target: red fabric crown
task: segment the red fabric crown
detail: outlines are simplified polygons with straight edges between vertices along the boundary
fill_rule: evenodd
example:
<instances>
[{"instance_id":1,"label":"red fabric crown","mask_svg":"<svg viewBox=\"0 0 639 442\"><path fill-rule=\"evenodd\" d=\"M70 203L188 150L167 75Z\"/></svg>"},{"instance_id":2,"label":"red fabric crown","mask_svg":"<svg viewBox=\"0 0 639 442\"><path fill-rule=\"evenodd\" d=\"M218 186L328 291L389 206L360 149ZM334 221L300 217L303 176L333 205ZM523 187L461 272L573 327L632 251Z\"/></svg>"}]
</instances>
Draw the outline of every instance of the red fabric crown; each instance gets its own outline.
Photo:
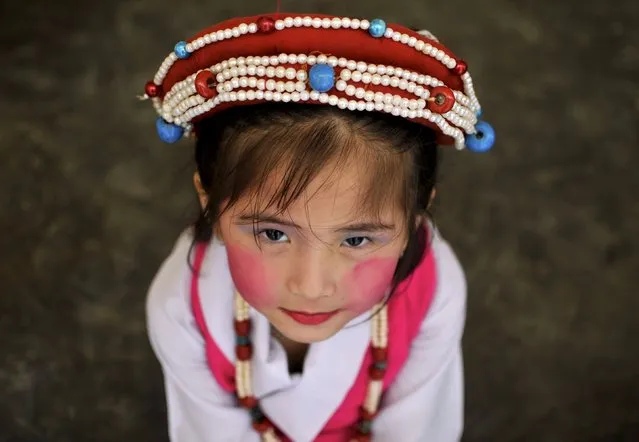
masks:
<instances>
[{"instance_id":1,"label":"red fabric crown","mask_svg":"<svg viewBox=\"0 0 639 442\"><path fill-rule=\"evenodd\" d=\"M161 139L171 143L192 131L194 124L228 108L270 101L299 102L332 105L359 111L383 111L427 125L438 132L440 144L456 144L458 148L469 146L468 137L486 141L485 133L478 134L477 119L480 109L465 63L427 32L417 32L400 25L386 23L379 19L370 21L315 14L310 15L282 13L269 16L236 18L208 27L186 42L179 42L162 64L154 79L146 84L145 97L151 98L160 117L156 123Z\"/></svg>"}]
</instances>

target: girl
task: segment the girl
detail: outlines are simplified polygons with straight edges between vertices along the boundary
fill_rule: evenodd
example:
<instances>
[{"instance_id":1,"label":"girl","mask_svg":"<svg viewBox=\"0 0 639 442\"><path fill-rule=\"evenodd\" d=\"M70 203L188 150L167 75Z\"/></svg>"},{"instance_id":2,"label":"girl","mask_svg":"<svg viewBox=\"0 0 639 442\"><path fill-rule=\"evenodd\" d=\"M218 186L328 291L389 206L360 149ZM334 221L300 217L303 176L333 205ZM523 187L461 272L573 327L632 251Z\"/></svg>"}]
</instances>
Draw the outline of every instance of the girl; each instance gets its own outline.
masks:
<instances>
[{"instance_id":1,"label":"girl","mask_svg":"<svg viewBox=\"0 0 639 442\"><path fill-rule=\"evenodd\" d=\"M161 117L156 122L160 137L168 143L195 134L195 184L201 207L199 219L182 235L152 283L147 301L149 338L165 374L170 437L173 442L272 441L458 441L462 432L463 394L461 341L465 315L465 278L456 257L429 220L428 209L434 196L439 143L480 151L489 149L495 137L489 125L477 121L479 107L466 66L428 32L420 33L376 19L372 21L334 17L279 14L275 17L253 17L231 20L209 28L188 42L179 42L145 90Z\"/></svg>"}]
</instances>

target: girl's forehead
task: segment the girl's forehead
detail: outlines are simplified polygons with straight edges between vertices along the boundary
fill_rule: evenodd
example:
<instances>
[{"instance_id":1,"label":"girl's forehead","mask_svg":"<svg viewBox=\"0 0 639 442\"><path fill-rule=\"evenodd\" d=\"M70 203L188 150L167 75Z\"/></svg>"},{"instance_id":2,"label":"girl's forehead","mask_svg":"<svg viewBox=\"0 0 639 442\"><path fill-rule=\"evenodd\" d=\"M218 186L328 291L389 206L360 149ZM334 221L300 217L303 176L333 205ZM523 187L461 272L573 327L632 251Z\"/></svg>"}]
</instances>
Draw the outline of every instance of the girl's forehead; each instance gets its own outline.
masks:
<instances>
[{"instance_id":1,"label":"girl's forehead","mask_svg":"<svg viewBox=\"0 0 639 442\"><path fill-rule=\"evenodd\" d=\"M279 207L275 203L282 192L286 178L281 172L275 171L265 181L262 188L251 191L238 202L237 208L239 212L245 213L249 212L256 215L277 215L299 225L310 225L314 228L330 228L358 221L382 219L389 223L401 214L396 204L365 204L370 194L372 168L364 162L349 161L344 164L326 167L311 180L298 198L294 199L285 207Z\"/></svg>"}]
</instances>

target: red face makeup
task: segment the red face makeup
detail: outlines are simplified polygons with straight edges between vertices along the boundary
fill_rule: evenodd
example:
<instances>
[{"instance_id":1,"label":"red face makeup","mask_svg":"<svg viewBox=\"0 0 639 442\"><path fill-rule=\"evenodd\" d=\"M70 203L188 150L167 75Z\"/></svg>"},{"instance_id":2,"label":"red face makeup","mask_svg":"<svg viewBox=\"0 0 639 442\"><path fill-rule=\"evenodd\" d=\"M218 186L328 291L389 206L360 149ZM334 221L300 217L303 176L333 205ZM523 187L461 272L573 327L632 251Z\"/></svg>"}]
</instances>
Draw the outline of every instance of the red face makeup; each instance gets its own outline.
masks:
<instances>
[{"instance_id":1,"label":"red face makeup","mask_svg":"<svg viewBox=\"0 0 639 442\"><path fill-rule=\"evenodd\" d=\"M244 248L240 245L226 245L230 271L236 288L247 302L258 309L272 306L277 302L275 294L273 292L273 284L267 278L263 260L264 258L259 250L253 251Z\"/></svg>"},{"instance_id":2,"label":"red face makeup","mask_svg":"<svg viewBox=\"0 0 639 442\"><path fill-rule=\"evenodd\" d=\"M356 314L360 314L371 308L383 298L388 288L390 287L397 264L397 258L374 258L358 263L355 267L344 279L341 285L343 290L348 293L348 308L353 310Z\"/></svg>"}]
</instances>

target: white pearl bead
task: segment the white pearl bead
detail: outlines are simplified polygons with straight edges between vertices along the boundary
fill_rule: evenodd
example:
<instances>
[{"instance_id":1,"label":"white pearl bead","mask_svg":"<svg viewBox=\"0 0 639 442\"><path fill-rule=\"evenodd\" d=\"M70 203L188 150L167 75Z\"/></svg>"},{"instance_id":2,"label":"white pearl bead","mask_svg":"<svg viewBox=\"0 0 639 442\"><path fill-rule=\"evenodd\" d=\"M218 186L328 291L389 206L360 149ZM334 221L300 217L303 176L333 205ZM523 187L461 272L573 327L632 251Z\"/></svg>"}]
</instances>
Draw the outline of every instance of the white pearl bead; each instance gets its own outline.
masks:
<instances>
[{"instance_id":1,"label":"white pearl bead","mask_svg":"<svg viewBox=\"0 0 639 442\"><path fill-rule=\"evenodd\" d=\"M326 64L328 57L327 56L322 54L322 55L317 56L317 63L320 64Z\"/></svg>"},{"instance_id":2,"label":"white pearl bead","mask_svg":"<svg viewBox=\"0 0 639 442\"><path fill-rule=\"evenodd\" d=\"M390 84L391 79L389 76L385 75L381 77L381 84L384 86L389 86Z\"/></svg>"},{"instance_id":3,"label":"white pearl bead","mask_svg":"<svg viewBox=\"0 0 639 442\"><path fill-rule=\"evenodd\" d=\"M275 66L279 64L279 57L277 56L271 56L269 59L269 64Z\"/></svg>"},{"instance_id":4,"label":"white pearl bead","mask_svg":"<svg viewBox=\"0 0 639 442\"><path fill-rule=\"evenodd\" d=\"M256 91L250 90L248 92L247 90L246 96L249 101L255 100L256 96Z\"/></svg>"},{"instance_id":5,"label":"white pearl bead","mask_svg":"<svg viewBox=\"0 0 639 442\"><path fill-rule=\"evenodd\" d=\"M322 21L322 28L327 29L331 28L331 19L327 18L323 18Z\"/></svg>"},{"instance_id":6,"label":"white pearl bead","mask_svg":"<svg viewBox=\"0 0 639 442\"><path fill-rule=\"evenodd\" d=\"M382 76L378 74L374 74L371 78L371 82L373 85L377 85L381 84Z\"/></svg>"},{"instance_id":7,"label":"white pearl bead","mask_svg":"<svg viewBox=\"0 0 639 442\"><path fill-rule=\"evenodd\" d=\"M283 30L285 27L285 23L281 20L277 20L275 23L275 29L278 30Z\"/></svg>"},{"instance_id":8,"label":"white pearl bead","mask_svg":"<svg viewBox=\"0 0 639 442\"><path fill-rule=\"evenodd\" d=\"M329 95L326 93L321 93L319 97L319 101L324 104L328 103L329 99Z\"/></svg>"},{"instance_id":9,"label":"white pearl bead","mask_svg":"<svg viewBox=\"0 0 639 442\"><path fill-rule=\"evenodd\" d=\"M210 44L212 42L212 38L211 34L207 34L204 36L204 40L206 44Z\"/></svg>"},{"instance_id":10,"label":"white pearl bead","mask_svg":"<svg viewBox=\"0 0 639 442\"><path fill-rule=\"evenodd\" d=\"M346 67L347 67L348 62L349 61L345 58L342 57L338 59L338 66L343 68Z\"/></svg>"},{"instance_id":11,"label":"white pearl bead","mask_svg":"<svg viewBox=\"0 0 639 442\"><path fill-rule=\"evenodd\" d=\"M320 93L314 90L310 92L310 99L311 99L315 101L319 100L320 94Z\"/></svg>"},{"instance_id":12,"label":"white pearl bead","mask_svg":"<svg viewBox=\"0 0 639 442\"><path fill-rule=\"evenodd\" d=\"M351 19L349 18L342 18L342 27L347 28L349 28L351 24Z\"/></svg>"},{"instance_id":13,"label":"white pearl bead","mask_svg":"<svg viewBox=\"0 0 639 442\"><path fill-rule=\"evenodd\" d=\"M291 100L294 102L299 102L301 97L300 96L300 92L293 92L291 95Z\"/></svg>"},{"instance_id":14,"label":"white pearl bead","mask_svg":"<svg viewBox=\"0 0 639 442\"><path fill-rule=\"evenodd\" d=\"M247 75L256 75L257 67L253 65L248 65L246 69Z\"/></svg>"},{"instance_id":15,"label":"white pearl bead","mask_svg":"<svg viewBox=\"0 0 639 442\"><path fill-rule=\"evenodd\" d=\"M220 83L224 81L225 79L223 73L218 73L220 74L217 74L216 78L218 83Z\"/></svg>"},{"instance_id":16,"label":"white pearl bead","mask_svg":"<svg viewBox=\"0 0 639 442\"><path fill-rule=\"evenodd\" d=\"M380 75L385 75L386 73L386 66L382 65L378 65L377 68L377 73Z\"/></svg>"},{"instance_id":17,"label":"white pearl bead","mask_svg":"<svg viewBox=\"0 0 639 442\"><path fill-rule=\"evenodd\" d=\"M391 113L394 108L392 104L385 104L384 107L384 112Z\"/></svg>"},{"instance_id":18,"label":"white pearl bead","mask_svg":"<svg viewBox=\"0 0 639 442\"><path fill-rule=\"evenodd\" d=\"M375 94L373 91L366 91L364 97L365 100L370 102L374 100Z\"/></svg>"},{"instance_id":19,"label":"white pearl bead","mask_svg":"<svg viewBox=\"0 0 639 442\"><path fill-rule=\"evenodd\" d=\"M372 76L370 73L367 72L362 74L362 78L361 81L366 84L368 84L371 82Z\"/></svg>"},{"instance_id":20,"label":"white pearl bead","mask_svg":"<svg viewBox=\"0 0 639 442\"><path fill-rule=\"evenodd\" d=\"M296 27L301 27L303 24L303 18L301 17L295 17L293 20L293 26Z\"/></svg>"},{"instance_id":21,"label":"white pearl bead","mask_svg":"<svg viewBox=\"0 0 639 442\"><path fill-rule=\"evenodd\" d=\"M243 33L241 33L239 28L237 27L236 27L232 29L232 36L236 38L240 36Z\"/></svg>"},{"instance_id":22,"label":"white pearl bead","mask_svg":"<svg viewBox=\"0 0 639 442\"><path fill-rule=\"evenodd\" d=\"M306 90L306 83L301 81L295 83L295 90L299 92Z\"/></svg>"},{"instance_id":23,"label":"white pearl bead","mask_svg":"<svg viewBox=\"0 0 639 442\"><path fill-rule=\"evenodd\" d=\"M363 62L358 62L357 65L357 70L363 73L364 72L366 72L368 67L367 63Z\"/></svg>"},{"instance_id":24,"label":"white pearl bead","mask_svg":"<svg viewBox=\"0 0 639 442\"><path fill-rule=\"evenodd\" d=\"M362 76L363 74L359 71L354 71L351 76L352 80L356 82L360 82L362 80Z\"/></svg>"},{"instance_id":25,"label":"white pearl bead","mask_svg":"<svg viewBox=\"0 0 639 442\"><path fill-rule=\"evenodd\" d=\"M424 88L421 86L417 86L414 91L415 95L419 96L421 97L424 92Z\"/></svg>"},{"instance_id":26,"label":"white pearl bead","mask_svg":"<svg viewBox=\"0 0 639 442\"><path fill-rule=\"evenodd\" d=\"M418 99L417 101L418 105L418 109L425 109L427 105L426 101L423 99Z\"/></svg>"},{"instance_id":27,"label":"white pearl bead","mask_svg":"<svg viewBox=\"0 0 639 442\"><path fill-rule=\"evenodd\" d=\"M356 98L361 99L365 98L366 90L362 88L357 88L355 92L355 94Z\"/></svg>"},{"instance_id":28,"label":"white pearl bead","mask_svg":"<svg viewBox=\"0 0 639 442\"><path fill-rule=\"evenodd\" d=\"M357 64L355 61L351 60L350 59L347 63L347 68L352 71L355 71L357 68Z\"/></svg>"},{"instance_id":29,"label":"white pearl bead","mask_svg":"<svg viewBox=\"0 0 639 442\"><path fill-rule=\"evenodd\" d=\"M375 109L375 103L371 102L367 102L365 105L365 110L370 111L376 110Z\"/></svg>"},{"instance_id":30,"label":"white pearl bead","mask_svg":"<svg viewBox=\"0 0 639 442\"><path fill-rule=\"evenodd\" d=\"M401 106L402 101L402 97L400 96L395 95L392 99L392 104L395 106Z\"/></svg>"},{"instance_id":31,"label":"white pearl bead","mask_svg":"<svg viewBox=\"0 0 639 442\"><path fill-rule=\"evenodd\" d=\"M317 57L313 55L309 55L307 58L307 64L311 65L315 65Z\"/></svg>"},{"instance_id":32,"label":"white pearl bead","mask_svg":"<svg viewBox=\"0 0 639 442\"><path fill-rule=\"evenodd\" d=\"M377 66L373 64L369 64L367 67L367 72L371 74L376 74L377 72Z\"/></svg>"},{"instance_id":33,"label":"white pearl bead","mask_svg":"<svg viewBox=\"0 0 639 442\"><path fill-rule=\"evenodd\" d=\"M274 90L275 89L277 84L275 80L269 79L271 80L266 81L266 88L270 91Z\"/></svg>"},{"instance_id":34,"label":"white pearl bead","mask_svg":"<svg viewBox=\"0 0 639 442\"><path fill-rule=\"evenodd\" d=\"M338 107L341 109L346 109L348 106L348 102L350 101L344 98L340 98L338 102Z\"/></svg>"},{"instance_id":35,"label":"white pearl bead","mask_svg":"<svg viewBox=\"0 0 639 442\"><path fill-rule=\"evenodd\" d=\"M352 111L353 111L357 110L358 106L358 102L353 100L349 100L351 101L348 101L348 105L347 108Z\"/></svg>"},{"instance_id":36,"label":"white pearl bead","mask_svg":"<svg viewBox=\"0 0 639 442\"><path fill-rule=\"evenodd\" d=\"M304 27L311 27L313 22L312 18L308 16L305 16L302 21Z\"/></svg>"},{"instance_id":37,"label":"white pearl bead","mask_svg":"<svg viewBox=\"0 0 639 442\"><path fill-rule=\"evenodd\" d=\"M292 80L296 78L297 73L296 69L292 68L287 68L289 69L285 69L285 77L290 80ZM283 66L282 69L284 69Z\"/></svg>"},{"instance_id":38,"label":"white pearl bead","mask_svg":"<svg viewBox=\"0 0 639 442\"><path fill-rule=\"evenodd\" d=\"M361 20L360 24L360 28L364 30L368 30L370 26L370 22L367 20Z\"/></svg>"},{"instance_id":39,"label":"white pearl bead","mask_svg":"<svg viewBox=\"0 0 639 442\"><path fill-rule=\"evenodd\" d=\"M386 75L391 76L395 75L395 68L391 66L387 66L386 71Z\"/></svg>"},{"instance_id":40,"label":"white pearl bead","mask_svg":"<svg viewBox=\"0 0 639 442\"><path fill-rule=\"evenodd\" d=\"M385 94L381 92L377 92L374 94L374 98L375 102L379 102L383 103L385 98Z\"/></svg>"},{"instance_id":41,"label":"white pearl bead","mask_svg":"<svg viewBox=\"0 0 639 442\"><path fill-rule=\"evenodd\" d=\"M265 76L266 74L266 69L265 67L260 65L256 68L256 72L258 76Z\"/></svg>"},{"instance_id":42,"label":"white pearl bead","mask_svg":"<svg viewBox=\"0 0 639 442\"><path fill-rule=\"evenodd\" d=\"M319 18L313 18L312 21L312 26L315 28L321 28L322 26L322 20Z\"/></svg>"},{"instance_id":43,"label":"white pearl bead","mask_svg":"<svg viewBox=\"0 0 639 442\"><path fill-rule=\"evenodd\" d=\"M278 62L284 64L282 63L286 63L288 60L288 55L286 54L280 54L278 57Z\"/></svg>"},{"instance_id":44,"label":"white pearl bead","mask_svg":"<svg viewBox=\"0 0 639 442\"><path fill-rule=\"evenodd\" d=\"M333 18L331 22L331 25L333 29L337 29L341 28L342 24L342 20L341 19L336 17L337 18Z\"/></svg>"},{"instance_id":45,"label":"white pearl bead","mask_svg":"<svg viewBox=\"0 0 639 442\"><path fill-rule=\"evenodd\" d=\"M303 70L300 70L296 72L296 76L297 80L302 81L302 82L307 80L307 72Z\"/></svg>"},{"instance_id":46,"label":"white pearl bead","mask_svg":"<svg viewBox=\"0 0 639 442\"><path fill-rule=\"evenodd\" d=\"M229 102L230 100L230 93L227 92L223 94L222 99L225 102Z\"/></svg>"},{"instance_id":47,"label":"white pearl bead","mask_svg":"<svg viewBox=\"0 0 639 442\"><path fill-rule=\"evenodd\" d=\"M385 93L387 94L384 94L384 103L388 105L392 105L393 101L393 95L389 93Z\"/></svg>"},{"instance_id":48,"label":"white pearl bead","mask_svg":"<svg viewBox=\"0 0 639 442\"><path fill-rule=\"evenodd\" d=\"M408 40L408 44L410 47L414 47L417 41L417 38L415 37L410 37Z\"/></svg>"},{"instance_id":49,"label":"white pearl bead","mask_svg":"<svg viewBox=\"0 0 639 442\"><path fill-rule=\"evenodd\" d=\"M308 91L304 91L300 92L300 100L303 101L308 101L310 97L310 95Z\"/></svg>"},{"instance_id":50,"label":"white pearl bead","mask_svg":"<svg viewBox=\"0 0 639 442\"><path fill-rule=\"evenodd\" d=\"M408 44L410 39L410 36L406 34L402 34L400 40L402 44Z\"/></svg>"},{"instance_id":51,"label":"white pearl bead","mask_svg":"<svg viewBox=\"0 0 639 442\"><path fill-rule=\"evenodd\" d=\"M276 73L276 71L275 67L271 66L270 66L266 68L266 75L270 78L274 77Z\"/></svg>"},{"instance_id":52,"label":"white pearl bead","mask_svg":"<svg viewBox=\"0 0 639 442\"><path fill-rule=\"evenodd\" d=\"M384 35L385 35L386 38L392 38L394 34L394 30L392 28L388 27L387 28Z\"/></svg>"},{"instance_id":53,"label":"white pearl bead","mask_svg":"<svg viewBox=\"0 0 639 442\"><path fill-rule=\"evenodd\" d=\"M338 96L332 95L329 97L328 104L335 106L338 104L339 100Z\"/></svg>"},{"instance_id":54,"label":"white pearl bead","mask_svg":"<svg viewBox=\"0 0 639 442\"><path fill-rule=\"evenodd\" d=\"M352 96L355 94L356 88L356 87L352 85L348 85L345 91L347 95Z\"/></svg>"},{"instance_id":55,"label":"white pearl bead","mask_svg":"<svg viewBox=\"0 0 639 442\"><path fill-rule=\"evenodd\" d=\"M348 81L351 79L352 74L350 70L348 69L343 69L340 74L340 78L343 80Z\"/></svg>"},{"instance_id":56,"label":"white pearl bead","mask_svg":"<svg viewBox=\"0 0 639 442\"><path fill-rule=\"evenodd\" d=\"M231 29L225 29L224 32L224 37L227 39L229 39L233 37L233 34Z\"/></svg>"},{"instance_id":57,"label":"white pearl bead","mask_svg":"<svg viewBox=\"0 0 639 442\"><path fill-rule=\"evenodd\" d=\"M338 91L345 91L347 87L347 85L346 81L342 80L339 80L336 82L336 86L335 86Z\"/></svg>"},{"instance_id":58,"label":"white pearl bead","mask_svg":"<svg viewBox=\"0 0 639 442\"><path fill-rule=\"evenodd\" d=\"M286 92L284 93L283 93L281 97L281 101L286 103L291 101L291 94Z\"/></svg>"},{"instance_id":59,"label":"white pearl bead","mask_svg":"<svg viewBox=\"0 0 639 442\"><path fill-rule=\"evenodd\" d=\"M403 79L399 81L399 88L403 90L406 90L408 86L408 81L404 79Z\"/></svg>"},{"instance_id":60,"label":"white pearl bead","mask_svg":"<svg viewBox=\"0 0 639 442\"><path fill-rule=\"evenodd\" d=\"M375 102L375 107L373 108L377 111L383 111L385 106L383 102Z\"/></svg>"},{"instance_id":61,"label":"white pearl bead","mask_svg":"<svg viewBox=\"0 0 639 442\"><path fill-rule=\"evenodd\" d=\"M289 28L293 26L294 22L294 19L292 17L288 17L284 19L284 22L285 26Z\"/></svg>"},{"instance_id":62,"label":"white pearl bead","mask_svg":"<svg viewBox=\"0 0 639 442\"><path fill-rule=\"evenodd\" d=\"M264 91L260 90L259 90L255 92L255 97L257 100L261 100L264 99Z\"/></svg>"},{"instance_id":63,"label":"white pearl bead","mask_svg":"<svg viewBox=\"0 0 639 442\"><path fill-rule=\"evenodd\" d=\"M286 62L290 64L297 64L297 55L293 54L289 54L287 57Z\"/></svg>"},{"instance_id":64,"label":"white pearl bead","mask_svg":"<svg viewBox=\"0 0 639 442\"><path fill-rule=\"evenodd\" d=\"M239 76L246 76L247 74L247 68L246 66L242 66L237 69L237 71Z\"/></svg>"},{"instance_id":65,"label":"white pearl bead","mask_svg":"<svg viewBox=\"0 0 639 442\"><path fill-rule=\"evenodd\" d=\"M410 100L406 98L403 98L402 97L400 106L403 108L408 108L410 103Z\"/></svg>"},{"instance_id":66,"label":"white pearl bead","mask_svg":"<svg viewBox=\"0 0 639 442\"><path fill-rule=\"evenodd\" d=\"M408 118L414 119L415 117L416 119L417 114L418 113L414 110L410 110L408 113Z\"/></svg>"},{"instance_id":67,"label":"white pearl bead","mask_svg":"<svg viewBox=\"0 0 639 442\"><path fill-rule=\"evenodd\" d=\"M273 101L281 101L281 96L282 96L280 92L276 91L277 92L273 92L272 98L273 96Z\"/></svg>"},{"instance_id":68,"label":"white pearl bead","mask_svg":"<svg viewBox=\"0 0 639 442\"><path fill-rule=\"evenodd\" d=\"M257 79L254 77L250 77L248 80L248 87L253 88L255 88L257 85Z\"/></svg>"},{"instance_id":69,"label":"white pearl bead","mask_svg":"<svg viewBox=\"0 0 639 442\"><path fill-rule=\"evenodd\" d=\"M225 36L224 37L224 32L221 30L220 30L216 32L216 37L218 41L223 40L224 40Z\"/></svg>"},{"instance_id":70,"label":"white pearl bead","mask_svg":"<svg viewBox=\"0 0 639 442\"><path fill-rule=\"evenodd\" d=\"M409 111L406 109L402 109L400 112L400 116L404 118L407 118L409 114Z\"/></svg>"},{"instance_id":71,"label":"white pearl bead","mask_svg":"<svg viewBox=\"0 0 639 442\"><path fill-rule=\"evenodd\" d=\"M300 54L299 56L298 54L297 60L299 64L306 64L307 62L307 56L304 54Z\"/></svg>"},{"instance_id":72,"label":"white pearl bead","mask_svg":"<svg viewBox=\"0 0 639 442\"><path fill-rule=\"evenodd\" d=\"M244 77L239 79L239 86L243 88L249 87L248 86L248 79Z\"/></svg>"},{"instance_id":73,"label":"white pearl bead","mask_svg":"<svg viewBox=\"0 0 639 442\"><path fill-rule=\"evenodd\" d=\"M390 86L396 88L400 85L399 84L400 80L396 77L392 77L390 81Z\"/></svg>"},{"instance_id":74,"label":"white pearl bead","mask_svg":"<svg viewBox=\"0 0 639 442\"><path fill-rule=\"evenodd\" d=\"M360 20L358 19L352 19L350 25L351 29L355 29L355 30L360 28Z\"/></svg>"},{"instance_id":75,"label":"white pearl bead","mask_svg":"<svg viewBox=\"0 0 639 442\"><path fill-rule=\"evenodd\" d=\"M334 67L337 67L338 63L338 61L337 57L333 56L329 56L327 62L328 64Z\"/></svg>"},{"instance_id":76,"label":"white pearl bead","mask_svg":"<svg viewBox=\"0 0 639 442\"><path fill-rule=\"evenodd\" d=\"M297 83L293 82L286 82L285 85L285 90L290 93L295 92Z\"/></svg>"},{"instance_id":77,"label":"white pearl bead","mask_svg":"<svg viewBox=\"0 0 639 442\"><path fill-rule=\"evenodd\" d=\"M419 51L422 51L424 47L425 43L421 40L417 40L415 44L415 49Z\"/></svg>"},{"instance_id":78,"label":"white pearl bead","mask_svg":"<svg viewBox=\"0 0 639 442\"><path fill-rule=\"evenodd\" d=\"M248 25L248 32L251 33L256 33L258 29L258 27L256 23L252 23Z\"/></svg>"},{"instance_id":79,"label":"white pearl bead","mask_svg":"<svg viewBox=\"0 0 639 442\"><path fill-rule=\"evenodd\" d=\"M238 91L237 96L238 100L241 101L246 101L247 95L245 91Z\"/></svg>"}]
</instances>

